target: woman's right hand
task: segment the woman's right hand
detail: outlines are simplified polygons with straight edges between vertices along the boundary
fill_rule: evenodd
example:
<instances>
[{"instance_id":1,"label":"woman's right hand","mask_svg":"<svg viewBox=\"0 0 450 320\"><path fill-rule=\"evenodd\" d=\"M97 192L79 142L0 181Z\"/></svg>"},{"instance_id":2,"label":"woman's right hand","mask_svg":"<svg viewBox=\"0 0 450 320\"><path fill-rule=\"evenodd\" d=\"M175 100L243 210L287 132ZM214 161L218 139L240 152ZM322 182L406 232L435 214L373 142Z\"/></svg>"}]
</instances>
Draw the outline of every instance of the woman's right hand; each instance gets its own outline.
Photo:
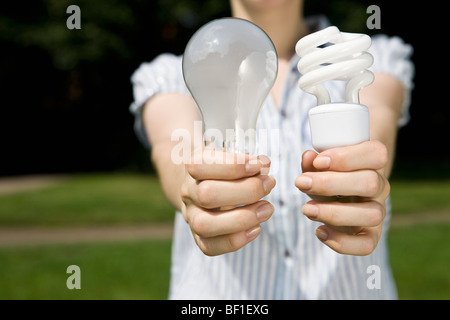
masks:
<instances>
[{"instance_id":1,"label":"woman's right hand","mask_svg":"<svg viewBox=\"0 0 450 320\"><path fill-rule=\"evenodd\" d=\"M184 181L181 187L182 207L182 213L186 222L190 225L195 241L204 254L213 256L235 251L246 245L257 237L261 230L260 224L268 220L274 212L274 208L268 201L260 200L271 192L275 185L275 180L268 175L270 164L269 158L265 156L256 157L247 155L228 153L220 151L203 150L195 153L190 164L185 164L186 172Z\"/></svg>"}]
</instances>

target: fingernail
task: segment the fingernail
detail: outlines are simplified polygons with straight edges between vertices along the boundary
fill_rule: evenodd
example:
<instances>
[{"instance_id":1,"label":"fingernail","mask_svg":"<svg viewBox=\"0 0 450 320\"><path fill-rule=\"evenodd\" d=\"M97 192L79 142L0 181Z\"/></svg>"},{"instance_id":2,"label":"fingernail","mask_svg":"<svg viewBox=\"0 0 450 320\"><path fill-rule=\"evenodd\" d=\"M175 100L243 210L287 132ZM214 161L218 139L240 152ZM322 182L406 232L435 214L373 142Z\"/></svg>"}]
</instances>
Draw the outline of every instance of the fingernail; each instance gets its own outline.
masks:
<instances>
[{"instance_id":1,"label":"fingernail","mask_svg":"<svg viewBox=\"0 0 450 320\"><path fill-rule=\"evenodd\" d=\"M256 213L258 220L263 221L265 221L272 215L273 211L273 206L269 203L265 203L257 208Z\"/></svg>"},{"instance_id":2,"label":"fingernail","mask_svg":"<svg viewBox=\"0 0 450 320\"><path fill-rule=\"evenodd\" d=\"M261 227L259 225L251 229L249 229L246 233L246 235L248 239L253 239L257 237L261 231Z\"/></svg>"},{"instance_id":3,"label":"fingernail","mask_svg":"<svg viewBox=\"0 0 450 320\"><path fill-rule=\"evenodd\" d=\"M328 169L330 166L331 161L330 157L326 156L319 156L314 160L313 164L315 168L320 169Z\"/></svg>"},{"instance_id":4,"label":"fingernail","mask_svg":"<svg viewBox=\"0 0 450 320\"><path fill-rule=\"evenodd\" d=\"M302 209L302 211L308 218L313 219L317 218L317 217L319 213L319 208L315 205L309 204L305 204Z\"/></svg>"},{"instance_id":5,"label":"fingernail","mask_svg":"<svg viewBox=\"0 0 450 320\"><path fill-rule=\"evenodd\" d=\"M311 188L312 186L312 178L308 176L304 175L302 175L298 178L297 179L297 187L301 189L305 189L307 190Z\"/></svg>"},{"instance_id":6,"label":"fingernail","mask_svg":"<svg viewBox=\"0 0 450 320\"><path fill-rule=\"evenodd\" d=\"M319 239L319 240L323 241L327 240L328 236L328 232L323 229L319 227L320 228L317 228L315 233L316 235Z\"/></svg>"},{"instance_id":7,"label":"fingernail","mask_svg":"<svg viewBox=\"0 0 450 320\"><path fill-rule=\"evenodd\" d=\"M268 156L260 155L258 158L261 164L260 174L263 175L268 175L270 170L270 165L271 163L270 158L266 157Z\"/></svg>"},{"instance_id":8,"label":"fingernail","mask_svg":"<svg viewBox=\"0 0 450 320\"><path fill-rule=\"evenodd\" d=\"M262 167L262 165L259 160L253 161L255 160L251 160L245 164L245 169L247 173L256 173L260 171Z\"/></svg>"},{"instance_id":9,"label":"fingernail","mask_svg":"<svg viewBox=\"0 0 450 320\"><path fill-rule=\"evenodd\" d=\"M267 177L263 182L263 186L265 193L269 193L274 187L276 183L274 179L268 176Z\"/></svg>"}]
</instances>

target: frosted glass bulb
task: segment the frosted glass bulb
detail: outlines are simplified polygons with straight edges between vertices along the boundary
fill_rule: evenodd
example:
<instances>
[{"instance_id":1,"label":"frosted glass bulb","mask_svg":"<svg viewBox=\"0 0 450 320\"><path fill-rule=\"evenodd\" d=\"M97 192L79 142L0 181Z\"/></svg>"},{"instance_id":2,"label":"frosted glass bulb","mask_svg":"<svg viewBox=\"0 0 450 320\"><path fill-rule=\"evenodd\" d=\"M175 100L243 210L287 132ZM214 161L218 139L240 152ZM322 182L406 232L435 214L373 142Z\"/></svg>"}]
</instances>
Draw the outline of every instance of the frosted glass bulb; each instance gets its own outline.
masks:
<instances>
[{"instance_id":1,"label":"frosted glass bulb","mask_svg":"<svg viewBox=\"0 0 450 320\"><path fill-rule=\"evenodd\" d=\"M356 144L365 141L369 140L369 112L366 106L359 104L359 90L373 82L374 78L373 73L367 70L373 63L373 57L366 50L371 46L371 38L364 34L348 33L340 32L337 27L332 26L304 37L297 42L296 51L301 58L298 64L298 69L301 74L298 86L303 90L316 96L318 107L312 108L309 113L312 141L314 148L320 152L329 148ZM332 103L328 91L322 83L329 80L337 80L348 81L345 93L345 103Z\"/></svg>"},{"instance_id":2,"label":"frosted glass bulb","mask_svg":"<svg viewBox=\"0 0 450 320\"><path fill-rule=\"evenodd\" d=\"M186 84L202 114L205 127L205 140L212 142L215 149L224 149L231 152L254 153L256 148L256 125L258 114L274 83L277 75L277 54L273 43L264 31L254 24L245 20L233 18L226 18L212 21L200 28L189 41L185 50L183 58L183 73Z\"/></svg>"}]
</instances>

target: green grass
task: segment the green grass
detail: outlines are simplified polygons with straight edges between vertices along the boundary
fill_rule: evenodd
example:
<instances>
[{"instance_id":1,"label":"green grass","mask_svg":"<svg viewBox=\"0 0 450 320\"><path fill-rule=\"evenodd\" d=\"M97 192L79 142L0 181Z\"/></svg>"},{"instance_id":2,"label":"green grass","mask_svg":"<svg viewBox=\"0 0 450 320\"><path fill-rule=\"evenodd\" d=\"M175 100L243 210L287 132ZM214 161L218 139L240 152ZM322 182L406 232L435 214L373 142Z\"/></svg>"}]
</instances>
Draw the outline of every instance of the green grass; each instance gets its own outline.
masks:
<instances>
[{"instance_id":1,"label":"green grass","mask_svg":"<svg viewBox=\"0 0 450 320\"><path fill-rule=\"evenodd\" d=\"M167 299L169 280L170 254L170 240L161 241L120 243L71 245L56 245L20 248L4 248L0 250L0 299ZM66 274L68 265L79 265L81 273L81 289L75 289L69 290L66 285L66 281L70 274Z\"/></svg>"},{"instance_id":2,"label":"green grass","mask_svg":"<svg viewBox=\"0 0 450 320\"><path fill-rule=\"evenodd\" d=\"M62 245L48 245L0 249L0 299L165 299L168 293L171 240ZM90 174L77 176L48 188L0 196L0 226L51 226L131 224L172 222L174 211L164 197L156 177L145 175L115 174ZM450 247L450 224L427 224L404 227L392 227L389 235L390 259L401 299L450 299ZM399 214L438 212L442 214L450 214L450 181L412 180L393 180L392 185L392 199L394 215ZM73 264L81 266L81 290L67 290L66 285L66 267Z\"/></svg>"},{"instance_id":3,"label":"green grass","mask_svg":"<svg viewBox=\"0 0 450 320\"><path fill-rule=\"evenodd\" d=\"M35 190L0 196L0 225L41 226L61 225L128 224L147 222L169 222L173 220L174 210L163 195L158 181L155 176L122 174L91 174L75 176L66 181L50 187L39 190Z\"/></svg>"},{"instance_id":4,"label":"green grass","mask_svg":"<svg viewBox=\"0 0 450 320\"><path fill-rule=\"evenodd\" d=\"M393 228L390 232L389 236L390 258L392 268L397 285L400 299L450 299L450 225L427 225L425 226L420 226L400 228Z\"/></svg>"},{"instance_id":5,"label":"green grass","mask_svg":"<svg viewBox=\"0 0 450 320\"><path fill-rule=\"evenodd\" d=\"M441 211L450 212L450 180L395 180L391 182L391 196L394 214L403 214L420 212Z\"/></svg>"}]
</instances>

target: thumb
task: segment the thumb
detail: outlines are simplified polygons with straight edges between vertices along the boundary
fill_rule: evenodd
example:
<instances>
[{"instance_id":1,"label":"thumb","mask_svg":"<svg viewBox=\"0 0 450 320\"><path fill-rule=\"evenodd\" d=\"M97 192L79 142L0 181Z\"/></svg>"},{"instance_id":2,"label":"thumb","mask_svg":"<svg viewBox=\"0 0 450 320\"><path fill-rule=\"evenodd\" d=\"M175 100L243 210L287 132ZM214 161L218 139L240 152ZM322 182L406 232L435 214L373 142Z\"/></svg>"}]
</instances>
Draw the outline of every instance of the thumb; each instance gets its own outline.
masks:
<instances>
[{"instance_id":1,"label":"thumb","mask_svg":"<svg viewBox=\"0 0 450 320\"><path fill-rule=\"evenodd\" d=\"M318 154L312 150L308 150L303 153L301 162L302 172L305 172L318 171L313 165L313 163Z\"/></svg>"}]
</instances>

